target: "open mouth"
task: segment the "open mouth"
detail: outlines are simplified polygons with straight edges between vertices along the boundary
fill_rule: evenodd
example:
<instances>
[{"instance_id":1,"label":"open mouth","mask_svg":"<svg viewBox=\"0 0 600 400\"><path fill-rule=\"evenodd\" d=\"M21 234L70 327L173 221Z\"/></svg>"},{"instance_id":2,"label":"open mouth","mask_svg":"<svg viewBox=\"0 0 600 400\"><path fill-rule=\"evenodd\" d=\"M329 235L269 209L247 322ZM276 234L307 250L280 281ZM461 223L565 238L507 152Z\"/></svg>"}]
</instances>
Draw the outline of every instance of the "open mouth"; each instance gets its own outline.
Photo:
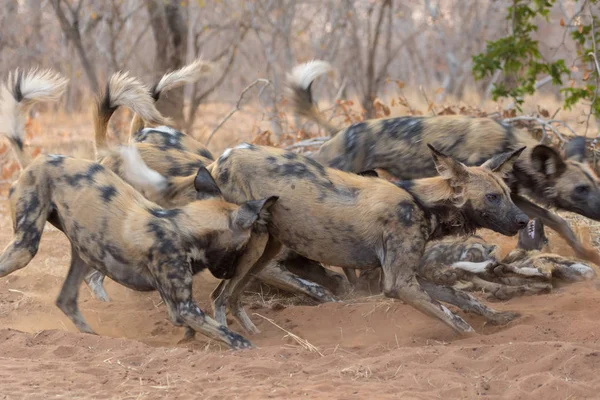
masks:
<instances>
[{"instance_id":1,"label":"open mouth","mask_svg":"<svg viewBox=\"0 0 600 400\"><path fill-rule=\"evenodd\" d=\"M527 231L528 235L531 239L535 239L535 233L536 223L534 219L530 219L528 223L526 229L527 227Z\"/></svg>"}]
</instances>

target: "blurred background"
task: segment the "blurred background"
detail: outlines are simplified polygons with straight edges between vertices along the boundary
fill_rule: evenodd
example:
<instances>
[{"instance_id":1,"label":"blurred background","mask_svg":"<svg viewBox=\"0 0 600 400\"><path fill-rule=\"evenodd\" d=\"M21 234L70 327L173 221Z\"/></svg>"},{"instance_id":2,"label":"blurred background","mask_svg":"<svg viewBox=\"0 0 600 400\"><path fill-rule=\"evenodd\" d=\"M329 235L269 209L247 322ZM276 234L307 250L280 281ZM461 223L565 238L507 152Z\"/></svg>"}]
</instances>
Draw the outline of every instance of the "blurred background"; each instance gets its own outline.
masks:
<instances>
[{"instance_id":1,"label":"blurred background","mask_svg":"<svg viewBox=\"0 0 600 400\"><path fill-rule=\"evenodd\" d=\"M478 80L473 78L473 56L486 50L486 43L510 35L515 27L508 13L516 0L217 0L0 0L0 52L0 70L4 78L14 67L51 66L71 79L68 91L59 104L38 107L39 115L30 128L30 143L47 151L79 152L82 157L91 155L91 122L90 105L110 74L119 70L127 70L150 85L164 73L182 66L199 56L217 64L216 73L180 91L172 91L158 103L162 111L176 120L177 126L203 141L234 107L243 89L257 78L269 79L270 84L262 90L263 84L254 85L245 95L240 108L220 129L211 143L211 149L217 152L239 140L253 140L262 135L265 142L274 144L299 140L316 133L291 116L284 95L285 74L295 65L315 58L329 61L337 71L315 83L315 95L322 110L328 111L340 126L361 118L391 115L438 113L448 108L477 110L476 114L508 116L516 114L511 99L492 100L493 84L510 84L514 77L499 70ZM579 67L578 43L570 37L599 7L595 1L551 0L547 18L537 17L533 19L538 29L530 35L537 41L542 60L564 59L573 80L584 79L587 72ZM541 73L536 82L536 94L525 97L520 114L538 113L567 121L575 132L596 136L595 120L587 117L583 103L566 112L559 88ZM124 110L112 120L114 140L122 143L130 115Z\"/></svg>"}]
</instances>

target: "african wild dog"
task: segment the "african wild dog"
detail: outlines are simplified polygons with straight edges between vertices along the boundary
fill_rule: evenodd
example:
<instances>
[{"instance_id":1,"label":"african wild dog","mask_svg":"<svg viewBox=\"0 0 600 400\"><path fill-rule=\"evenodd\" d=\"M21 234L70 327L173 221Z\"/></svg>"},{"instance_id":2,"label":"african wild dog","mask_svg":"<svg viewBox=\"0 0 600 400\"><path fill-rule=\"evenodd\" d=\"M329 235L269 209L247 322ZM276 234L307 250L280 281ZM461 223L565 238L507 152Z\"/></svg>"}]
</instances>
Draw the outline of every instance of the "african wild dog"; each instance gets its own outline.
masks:
<instances>
[{"instance_id":1,"label":"african wild dog","mask_svg":"<svg viewBox=\"0 0 600 400\"><path fill-rule=\"evenodd\" d=\"M497 246L486 242L483 238L474 235L467 238L450 238L428 243L417 272L422 277L436 283L471 290L482 290L490 294L491 298L503 300L516 296L537 294L549 292L554 281L563 281L572 282L592 279L596 274L593 268L578 261L557 255L548 253L548 240L545 234L543 224L538 218L529 221L527 228L520 231L517 247L501 260L497 258ZM358 288L368 290L372 293L380 293L382 289L380 279L380 268L362 272L358 280Z\"/></svg>"},{"instance_id":2,"label":"african wild dog","mask_svg":"<svg viewBox=\"0 0 600 400\"><path fill-rule=\"evenodd\" d=\"M251 347L249 341L204 314L192 299L192 276L207 267L217 278L228 279L223 285L234 297L242 291L247 278L246 273L260 257L268 240L265 225L269 217L268 210L278 198L272 196L238 205L215 199L194 201L181 208L165 209L151 202L112 172L97 163L58 155L42 155L30 162L23 151L24 113L28 105L38 100L56 96L64 86L63 81L48 72L27 74L18 73L9 75L8 86L3 92L2 109L11 111L4 117L10 121L8 136L19 159L25 168L10 190L9 197L14 236L0 256L0 276L5 276L27 265L36 254L46 220L65 233L71 244L71 262L68 274L56 303L81 332L94 333L78 310L77 299L80 284L91 268L97 269L119 283L134 290L145 291L157 290L166 305L170 319L176 326L186 326L186 337L191 337L197 330L236 349ZM207 169L199 169L196 178L197 186L206 192L219 190ZM239 318L248 318L239 305L230 303L231 311Z\"/></svg>"},{"instance_id":3,"label":"african wild dog","mask_svg":"<svg viewBox=\"0 0 600 400\"><path fill-rule=\"evenodd\" d=\"M163 118L153 105L154 100L139 81L118 75L111 79L103 96L97 99L94 119L97 159L102 165L114 172L152 201L166 208L181 207L197 199L199 195L194 184L198 169L210 164L211 160L198 154L196 150L205 148L191 137L166 126L146 128L132 135L133 146L116 150L106 148L108 123L118 106L127 106L137 114L131 126L139 127L146 124L159 125ZM280 263L275 263L262 270L257 279L282 289L307 295L321 302L335 301L334 295L322 286L301 278L290 272L287 267L293 268L295 257L284 255L279 259ZM162 90L166 90L189 80L194 68L185 67L175 73L166 74L155 86L153 92L154 98L158 98ZM336 282L335 288L342 293L348 291L344 279L338 274L327 271L321 266L313 262L312 266L316 277L327 283ZM97 298L107 301L108 296L103 286L104 277L101 272L94 270L84 279Z\"/></svg>"},{"instance_id":4,"label":"african wild dog","mask_svg":"<svg viewBox=\"0 0 600 400\"><path fill-rule=\"evenodd\" d=\"M330 70L331 66L323 61L313 61L295 67L288 77L292 103L297 113L310 119L326 129L333 137L322 146L314 157L318 161L330 167L356 173L377 169L382 169L401 180L416 179L435 175L436 171L425 144L430 143L441 151L470 166L479 165L494 155L527 145L526 150L516 163L507 179L515 204L531 217L539 217L546 225L555 230L576 250L578 256L594 262L600 265L600 256L595 250L582 246L564 219L534 204L521 195L526 195L541 205L574 212L595 220L600 220L600 187L596 176L585 161L585 139L580 137L572 139L567 145L564 157L548 146L539 144L527 133L489 118L476 118L464 116L404 117L371 120L353 124L343 129L336 129L321 116L313 102L311 86L314 79Z\"/></svg>"},{"instance_id":5,"label":"african wild dog","mask_svg":"<svg viewBox=\"0 0 600 400\"><path fill-rule=\"evenodd\" d=\"M244 143L226 151L208 168L227 201L240 202L277 193L280 199L271 209L272 218L268 226L270 238L261 263L253 268L260 269L284 246L304 257L329 265L362 269L382 266L383 270L384 294L403 300L426 314L440 319L458 332L472 332L472 328L462 319L431 298L455 304L465 310L481 313L494 323L505 323L516 317L515 313L499 313L486 307L467 294L423 280L418 280L415 271L428 241L448 235L471 232L480 227L486 227L507 235L513 235L527 224L528 218L511 201L508 189L500 176L510 168L524 148L497 156L480 167L468 167L430 147L434 161L441 176L414 181L402 188L382 179L364 177L325 167L311 159L292 152ZM228 297L216 289L213 295L216 320L225 324L225 306ZM245 329L257 331L251 322Z\"/></svg>"}]
</instances>

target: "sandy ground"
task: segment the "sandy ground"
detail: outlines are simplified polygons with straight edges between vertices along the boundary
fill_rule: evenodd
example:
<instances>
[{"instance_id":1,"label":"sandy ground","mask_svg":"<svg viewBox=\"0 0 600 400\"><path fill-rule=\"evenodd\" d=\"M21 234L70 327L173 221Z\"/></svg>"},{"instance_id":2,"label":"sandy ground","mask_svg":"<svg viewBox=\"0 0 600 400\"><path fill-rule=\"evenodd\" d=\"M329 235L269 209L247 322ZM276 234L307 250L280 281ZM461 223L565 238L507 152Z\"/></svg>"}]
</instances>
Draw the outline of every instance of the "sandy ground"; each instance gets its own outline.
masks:
<instances>
[{"instance_id":1,"label":"sandy ground","mask_svg":"<svg viewBox=\"0 0 600 400\"><path fill-rule=\"evenodd\" d=\"M498 309L519 311L523 316L506 327L490 327L479 317L462 314L480 335L463 340L440 323L399 302L381 297L354 298L344 303L320 305L289 305L289 300L265 295L250 295L247 306L262 333L251 338L258 350L230 351L200 336L192 343L178 344L184 330L173 326L166 320L166 311L157 293L132 292L107 279L107 288L113 302L103 303L92 298L88 289L82 285L80 304L83 314L100 336L80 334L54 303L67 270L69 255L68 241L59 231L47 225L40 250L30 265L0 281L0 399L35 398L171 398L257 399L268 398L334 398L339 399L380 398L427 399L476 397L522 399L528 398L563 399L597 398L600 382L597 367L600 363L600 285L594 281L560 288L548 295L522 298L492 305ZM217 281L203 273L195 278L195 297L202 307L209 308L208 296ZM0 246L4 247L12 237L6 202L0 204ZM261 315L316 346L316 351L308 351ZM515 241L501 238L503 247L509 250ZM567 255L564 246L557 245L554 250ZM239 326L231 320L233 329L241 332Z\"/></svg>"},{"instance_id":2,"label":"sandy ground","mask_svg":"<svg viewBox=\"0 0 600 400\"><path fill-rule=\"evenodd\" d=\"M595 281L559 288L548 295L522 298L493 304L496 309L518 311L523 316L505 327L492 327L479 317L461 314L480 335L464 340L442 324L403 304L380 296L347 299L344 303L317 305L265 293L248 295L246 307L262 333L250 338L258 350L232 352L199 335L193 343L178 344L184 330L171 325L157 293L132 292L107 279L106 287L113 302L103 303L93 299L87 287L82 286L79 304L85 317L100 336L80 334L54 304L67 270L69 259L68 241L59 231L47 226L38 255L26 268L0 280L0 399L43 398L146 399L194 399L333 398L337 399L388 398L417 399L491 398L524 399L571 399L598 398L600 378L596 371L600 363L600 284ZM46 151L85 157L92 157L90 121L87 114L60 124L57 120L47 121L30 142ZM201 307L210 312L208 297L217 282L206 273L195 277L194 295ZM215 154L235 141L247 140L252 129L236 130L236 120L214 145ZM0 200L0 249L12 238L6 202ZM308 350L262 316L312 344L315 351ZM486 235L508 251L516 242L494 235ZM573 254L550 234L554 251L567 256ZM592 240L588 227L579 230L585 242ZM216 119L209 110L203 110L203 118ZM231 320L230 327L241 333L240 327ZM0 197L6 196L6 187L1 187ZM248 118L242 112L233 118ZM594 243L600 236L594 231Z\"/></svg>"}]
</instances>

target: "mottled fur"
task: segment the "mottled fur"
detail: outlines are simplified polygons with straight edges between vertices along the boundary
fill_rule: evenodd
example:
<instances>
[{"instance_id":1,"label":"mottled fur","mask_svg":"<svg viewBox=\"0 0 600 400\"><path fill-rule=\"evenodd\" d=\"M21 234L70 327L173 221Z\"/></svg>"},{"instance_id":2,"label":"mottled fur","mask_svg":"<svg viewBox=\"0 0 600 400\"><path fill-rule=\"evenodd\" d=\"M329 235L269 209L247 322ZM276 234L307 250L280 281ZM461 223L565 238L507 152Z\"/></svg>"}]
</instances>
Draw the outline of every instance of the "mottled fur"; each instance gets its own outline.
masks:
<instances>
[{"instance_id":1,"label":"mottled fur","mask_svg":"<svg viewBox=\"0 0 600 400\"><path fill-rule=\"evenodd\" d=\"M591 279L596 275L594 269L576 260L548 253L548 242L544 232L543 224L537 219L530 220L527 229L521 230L518 246L499 262L496 255L497 246L489 243L479 236L472 236L464 238L450 238L429 243L421 260L418 270L419 276L441 285L449 285L468 290L483 290L493 298L503 300L516 296L545 293L551 290L553 280L572 282ZM358 287L373 293L381 293L380 268L361 274L358 280Z\"/></svg>"},{"instance_id":2,"label":"mottled fur","mask_svg":"<svg viewBox=\"0 0 600 400\"><path fill-rule=\"evenodd\" d=\"M145 128L135 134L136 141L132 142L129 147L121 148L111 152L105 152L100 163L114 172L139 191L147 198L165 208L180 207L199 199L207 197L215 198L221 195L211 187L209 193L205 190L198 191L197 171L210 163L210 160L195 153L196 149L205 149L202 145L189 136L165 126L153 128ZM129 92L142 84L130 80L123 82L118 79L111 79L103 95L98 98L95 117L96 138L105 138L109 119L116 109L110 104L118 104L142 111L137 115L148 115L156 112L154 105L148 92L143 90L135 91L136 96L129 95L127 102L112 98L118 91L113 89L113 85L122 90L128 84L134 86ZM275 264L268 267L259 274L258 279L283 289L305 294L321 302L334 301L334 297L327 289L299 278L280 264ZM94 271L85 279L97 298L107 301L108 297L103 287L104 276L99 271ZM158 93L166 86L158 84L154 94ZM294 265L290 259L289 265Z\"/></svg>"},{"instance_id":3,"label":"mottled fur","mask_svg":"<svg viewBox=\"0 0 600 400\"><path fill-rule=\"evenodd\" d=\"M517 205L530 216L542 218L545 224L558 232L577 252L579 256L600 264L600 257L596 251L583 246L564 220L525 199L522 195L526 195L541 205L574 212L596 220L600 220L600 187L598 179L585 161L585 145L582 138L575 138L568 144L565 158L548 146L539 144L527 133L489 118L478 118L463 116L402 117L372 120L356 123L336 132L320 117L312 100L311 85L313 79L329 70L319 63L319 68L299 67L289 80L295 111L324 126L333 137L322 146L314 156L316 160L330 167L356 173L378 169L384 170L398 179L407 180L435 176L436 170L426 147L427 143L467 165L472 166L480 165L494 155L527 146L526 150L516 163L506 178Z\"/></svg>"},{"instance_id":4,"label":"mottled fur","mask_svg":"<svg viewBox=\"0 0 600 400\"><path fill-rule=\"evenodd\" d=\"M269 217L268 209L276 201L276 197L236 205L217 199L194 201L181 208L165 209L151 202L113 173L98 163L56 155L44 155L36 158L25 168L9 192L10 210L13 223L14 238L0 255L0 276L5 276L27 265L37 252L45 223L49 222L65 233L71 243L72 255L69 272L56 304L82 332L94 333L78 310L77 299L80 284L91 269L96 269L129 288L142 291L157 290L166 304L171 321L178 326L186 325L186 336L191 336L197 330L234 348L251 347L250 342L204 314L192 300L192 275L207 268L217 277L229 280L220 286L233 300L227 303L237 318L248 319L240 303L236 301L249 278L247 274L263 253L268 237L265 227ZM23 88L30 88L31 82L26 77L12 87L13 99L36 100ZM217 186L205 168L198 170L196 181L200 189ZM8 134L18 138L22 133L18 130ZM15 113L23 113L23 107L13 107ZM14 146L16 152L22 152L22 147Z\"/></svg>"},{"instance_id":5,"label":"mottled fur","mask_svg":"<svg viewBox=\"0 0 600 400\"><path fill-rule=\"evenodd\" d=\"M384 293L388 296L401 299L429 315L440 319L458 332L471 332L472 328L467 323L430 297L453 303L472 311L475 300L451 289L417 281L415 270L428 241L448 235L469 233L480 227L487 227L501 233L512 235L526 225L528 219L510 200L508 189L500 177L504 170L509 169L523 149L496 157L481 167L467 167L432 148L433 157L441 176L415 181L408 187L402 189L382 179L363 177L324 167L316 161L291 152L244 143L236 148L226 150L209 168L227 201L240 202L277 192L279 199L272 209L272 219L268 226L270 237L267 252L275 253L283 245L304 257L329 265L362 269L383 267ZM498 323L514 317L496 313L486 308L486 316ZM225 323L223 310L216 309L215 316L218 321Z\"/></svg>"}]
</instances>

